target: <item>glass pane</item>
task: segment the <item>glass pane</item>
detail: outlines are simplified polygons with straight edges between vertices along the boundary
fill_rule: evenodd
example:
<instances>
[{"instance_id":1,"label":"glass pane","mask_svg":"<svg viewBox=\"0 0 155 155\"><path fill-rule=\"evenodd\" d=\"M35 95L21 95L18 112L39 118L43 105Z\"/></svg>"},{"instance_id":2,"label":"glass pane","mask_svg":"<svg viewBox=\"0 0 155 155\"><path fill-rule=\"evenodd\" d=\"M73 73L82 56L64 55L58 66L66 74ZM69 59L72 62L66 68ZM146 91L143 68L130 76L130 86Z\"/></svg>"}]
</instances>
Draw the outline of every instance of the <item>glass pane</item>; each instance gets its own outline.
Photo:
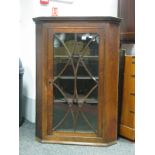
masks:
<instances>
[{"instance_id":1,"label":"glass pane","mask_svg":"<svg viewBox=\"0 0 155 155\"><path fill-rule=\"evenodd\" d=\"M53 43L54 41L54 65L53 67L54 71L53 90L54 100L53 123L53 131L59 131L90 132L97 132L97 123L98 113L97 109L98 105L98 58L99 37L98 34L94 33L55 33Z\"/></svg>"}]
</instances>

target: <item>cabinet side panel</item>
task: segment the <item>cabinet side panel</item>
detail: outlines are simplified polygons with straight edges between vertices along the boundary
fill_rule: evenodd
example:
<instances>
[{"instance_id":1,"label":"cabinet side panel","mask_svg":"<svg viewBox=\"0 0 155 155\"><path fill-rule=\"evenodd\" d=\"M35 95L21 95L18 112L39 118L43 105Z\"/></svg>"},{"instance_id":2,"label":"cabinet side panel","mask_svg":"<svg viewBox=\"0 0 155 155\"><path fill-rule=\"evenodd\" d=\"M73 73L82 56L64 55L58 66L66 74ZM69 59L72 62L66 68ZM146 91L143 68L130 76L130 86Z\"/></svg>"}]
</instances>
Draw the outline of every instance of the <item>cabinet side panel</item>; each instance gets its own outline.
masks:
<instances>
[{"instance_id":1,"label":"cabinet side panel","mask_svg":"<svg viewBox=\"0 0 155 155\"><path fill-rule=\"evenodd\" d=\"M119 26L114 24L107 24L106 28L106 32L105 51L105 65L104 74L105 80L104 85L105 101L103 117L104 121L105 129L104 127L103 136L106 142L117 140L117 122L118 98L118 70L119 50Z\"/></svg>"},{"instance_id":2,"label":"cabinet side panel","mask_svg":"<svg viewBox=\"0 0 155 155\"><path fill-rule=\"evenodd\" d=\"M46 48L45 44L46 40L46 34L44 31L42 24L37 24L36 27L36 136L39 138L43 138L44 134L45 136L47 126L46 117L46 81L46 69L47 64L46 57L46 52L45 54L46 49L44 48Z\"/></svg>"},{"instance_id":3,"label":"cabinet side panel","mask_svg":"<svg viewBox=\"0 0 155 155\"><path fill-rule=\"evenodd\" d=\"M39 43L43 42L40 40L42 40L41 35L42 29L41 25L36 25L36 136L40 138L41 138L41 132L42 124L41 126L42 119L41 115L42 103L41 105L42 100L41 89L42 91L41 87L41 83L42 79L41 74L42 76L41 61L41 44Z\"/></svg>"}]
</instances>

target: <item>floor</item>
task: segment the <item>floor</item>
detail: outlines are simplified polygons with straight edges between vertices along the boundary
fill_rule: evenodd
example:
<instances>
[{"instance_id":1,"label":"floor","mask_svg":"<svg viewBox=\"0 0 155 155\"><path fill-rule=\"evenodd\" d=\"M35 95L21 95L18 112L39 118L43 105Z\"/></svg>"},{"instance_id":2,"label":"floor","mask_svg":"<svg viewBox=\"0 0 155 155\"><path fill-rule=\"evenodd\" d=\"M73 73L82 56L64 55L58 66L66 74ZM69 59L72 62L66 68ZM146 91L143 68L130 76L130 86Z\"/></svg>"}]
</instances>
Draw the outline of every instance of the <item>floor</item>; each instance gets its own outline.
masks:
<instances>
[{"instance_id":1,"label":"floor","mask_svg":"<svg viewBox=\"0 0 155 155\"><path fill-rule=\"evenodd\" d=\"M19 134L19 147L20 155L134 155L135 149L135 145L134 143L122 138L120 138L118 139L118 143L109 147L102 147L82 146L70 145L50 144L42 144L36 141L35 138L35 125L27 121L25 121L23 125L20 127Z\"/></svg>"}]
</instances>

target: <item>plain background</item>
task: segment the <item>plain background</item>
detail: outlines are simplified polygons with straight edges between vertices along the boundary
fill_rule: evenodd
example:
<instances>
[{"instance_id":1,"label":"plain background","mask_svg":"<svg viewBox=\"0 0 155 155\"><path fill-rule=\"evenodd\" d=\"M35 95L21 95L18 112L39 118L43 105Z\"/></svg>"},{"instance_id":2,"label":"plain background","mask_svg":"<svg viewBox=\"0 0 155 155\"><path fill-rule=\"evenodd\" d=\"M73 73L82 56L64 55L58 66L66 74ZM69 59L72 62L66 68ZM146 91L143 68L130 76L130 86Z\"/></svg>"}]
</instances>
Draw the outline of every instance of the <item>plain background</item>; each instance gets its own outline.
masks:
<instances>
[{"instance_id":1,"label":"plain background","mask_svg":"<svg viewBox=\"0 0 155 155\"><path fill-rule=\"evenodd\" d=\"M141 0L136 0L136 41L135 45L136 61L136 151L135 155L151 155L155 154L155 145L154 141L155 137L155 16L155 7L154 0L141 1ZM0 74L0 138L1 145L0 150L0 154L6 154L4 155L13 154L18 155L19 153L19 113L19 83L18 79L19 75L19 63L18 59L19 55L19 39L19 0L8 1L0 1Z\"/></svg>"}]
</instances>

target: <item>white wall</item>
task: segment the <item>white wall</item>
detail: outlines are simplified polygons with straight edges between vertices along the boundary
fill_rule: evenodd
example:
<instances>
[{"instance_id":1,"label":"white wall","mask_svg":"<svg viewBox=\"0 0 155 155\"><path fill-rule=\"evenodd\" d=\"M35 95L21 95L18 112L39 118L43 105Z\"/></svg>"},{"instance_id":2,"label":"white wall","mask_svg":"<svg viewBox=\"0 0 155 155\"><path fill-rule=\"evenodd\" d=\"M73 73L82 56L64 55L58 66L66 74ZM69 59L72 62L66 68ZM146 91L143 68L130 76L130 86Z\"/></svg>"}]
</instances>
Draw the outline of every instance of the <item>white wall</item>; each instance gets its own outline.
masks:
<instances>
[{"instance_id":1,"label":"white wall","mask_svg":"<svg viewBox=\"0 0 155 155\"><path fill-rule=\"evenodd\" d=\"M32 0L21 0L21 16L20 20L21 30L21 44L20 42L21 48L20 57L24 66L25 71L24 74L24 90L23 94L28 97L31 98L35 99L35 27L33 22L32 19L34 12L33 3L32 5Z\"/></svg>"},{"instance_id":2,"label":"white wall","mask_svg":"<svg viewBox=\"0 0 155 155\"><path fill-rule=\"evenodd\" d=\"M24 86L23 95L27 98L26 101L24 111L26 119L27 119L32 122L35 122L35 69L35 25L33 21L32 20L33 17L42 16L51 16L52 12L52 7L57 7L58 9L58 15L61 16L117 16L117 6L118 0L73 0L72 4L59 3L51 0L50 1L48 5L40 5L39 0L20 0L21 15L20 19L21 33L21 43L20 41L21 49L20 57L22 61L25 71L23 79Z\"/></svg>"},{"instance_id":3,"label":"white wall","mask_svg":"<svg viewBox=\"0 0 155 155\"><path fill-rule=\"evenodd\" d=\"M61 16L117 16L117 6L118 0L73 0L73 3L71 4L57 2L50 0L50 1L49 5L45 6L39 4L38 0L34 0L33 3L33 4L35 7L35 11L34 16L50 16L52 11L52 7L57 7L58 9L58 15Z\"/></svg>"},{"instance_id":4,"label":"white wall","mask_svg":"<svg viewBox=\"0 0 155 155\"><path fill-rule=\"evenodd\" d=\"M35 122L35 26L32 20L33 15L35 10L33 5L32 0L20 0L20 33L21 37L20 44L21 48L20 49L20 57L22 61L24 69L23 84L23 96L24 94L23 101L23 109L24 115L26 119L32 122Z\"/></svg>"}]
</instances>

